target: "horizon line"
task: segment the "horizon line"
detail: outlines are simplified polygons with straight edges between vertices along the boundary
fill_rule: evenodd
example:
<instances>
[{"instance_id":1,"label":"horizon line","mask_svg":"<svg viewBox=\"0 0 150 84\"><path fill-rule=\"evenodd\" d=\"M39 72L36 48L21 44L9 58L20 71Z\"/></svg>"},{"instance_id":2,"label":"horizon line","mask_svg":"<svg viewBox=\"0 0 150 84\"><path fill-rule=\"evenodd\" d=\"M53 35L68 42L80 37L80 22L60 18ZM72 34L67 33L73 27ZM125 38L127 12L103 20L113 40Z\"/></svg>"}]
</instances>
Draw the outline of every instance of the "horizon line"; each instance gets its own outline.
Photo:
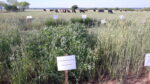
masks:
<instances>
[{"instance_id":1,"label":"horizon line","mask_svg":"<svg viewBox=\"0 0 150 84\"><path fill-rule=\"evenodd\" d=\"M146 7L78 7L81 8L148 8ZM33 8L72 8L70 7L31 7L28 9Z\"/></svg>"}]
</instances>

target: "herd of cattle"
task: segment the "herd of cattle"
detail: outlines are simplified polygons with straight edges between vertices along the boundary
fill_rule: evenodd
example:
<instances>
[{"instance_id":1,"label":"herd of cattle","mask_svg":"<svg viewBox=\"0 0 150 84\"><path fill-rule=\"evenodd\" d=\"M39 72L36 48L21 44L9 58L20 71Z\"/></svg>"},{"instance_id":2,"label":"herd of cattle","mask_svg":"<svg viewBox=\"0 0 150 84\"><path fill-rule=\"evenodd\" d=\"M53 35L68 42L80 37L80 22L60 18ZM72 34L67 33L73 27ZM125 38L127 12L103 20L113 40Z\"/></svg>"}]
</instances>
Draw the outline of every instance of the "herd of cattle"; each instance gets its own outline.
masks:
<instances>
[{"instance_id":1,"label":"herd of cattle","mask_svg":"<svg viewBox=\"0 0 150 84\"><path fill-rule=\"evenodd\" d=\"M43 9L43 11L47 11L59 13L76 13L77 11L78 10L74 10L64 9L48 9L50 10L46 9ZM81 13L84 13L90 10L86 9L79 9L80 14ZM99 9L100 10L93 9L93 12L105 12L105 10ZM111 10L107 10L109 14L110 13L113 14L113 11Z\"/></svg>"}]
</instances>

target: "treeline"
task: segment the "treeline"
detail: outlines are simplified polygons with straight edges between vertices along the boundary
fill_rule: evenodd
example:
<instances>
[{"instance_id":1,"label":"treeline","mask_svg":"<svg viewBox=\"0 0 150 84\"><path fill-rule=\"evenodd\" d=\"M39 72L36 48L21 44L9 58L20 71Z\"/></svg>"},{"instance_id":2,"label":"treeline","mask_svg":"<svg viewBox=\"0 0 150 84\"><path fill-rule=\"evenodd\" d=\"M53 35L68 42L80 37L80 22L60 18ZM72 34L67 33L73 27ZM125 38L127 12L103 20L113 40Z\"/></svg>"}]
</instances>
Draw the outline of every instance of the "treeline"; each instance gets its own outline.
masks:
<instances>
[{"instance_id":1,"label":"treeline","mask_svg":"<svg viewBox=\"0 0 150 84\"><path fill-rule=\"evenodd\" d=\"M105 10L115 10L118 11L116 10L128 11L135 11L135 9L131 8L96 8L94 9Z\"/></svg>"},{"instance_id":2,"label":"treeline","mask_svg":"<svg viewBox=\"0 0 150 84\"><path fill-rule=\"evenodd\" d=\"M141 11L150 11L150 7L145 8L141 9Z\"/></svg>"},{"instance_id":3,"label":"treeline","mask_svg":"<svg viewBox=\"0 0 150 84\"><path fill-rule=\"evenodd\" d=\"M108 10L121 11L150 11L150 7L145 7L147 8L141 8L137 9L131 8L87 8L91 10L95 9L96 11L96 9L99 10Z\"/></svg>"},{"instance_id":4,"label":"treeline","mask_svg":"<svg viewBox=\"0 0 150 84\"><path fill-rule=\"evenodd\" d=\"M13 11L14 12L19 11L23 11L28 8L29 8L29 4L30 5L28 2L24 1L19 2L15 0L7 0L7 2L6 3L1 1L0 0L0 5L1 9L1 11L3 6L5 10L8 11Z\"/></svg>"},{"instance_id":5,"label":"treeline","mask_svg":"<svg viewBox=\"0 0 150 84\"><path fill-rule=\"evenodd\" d=\"M121 11L150 11L150 7L145 7L147 8L138 8L140 9L136 8L138 9L132 8L78 8L81 9L94 10L108 10Z\"/></svg>"}]
</instances>

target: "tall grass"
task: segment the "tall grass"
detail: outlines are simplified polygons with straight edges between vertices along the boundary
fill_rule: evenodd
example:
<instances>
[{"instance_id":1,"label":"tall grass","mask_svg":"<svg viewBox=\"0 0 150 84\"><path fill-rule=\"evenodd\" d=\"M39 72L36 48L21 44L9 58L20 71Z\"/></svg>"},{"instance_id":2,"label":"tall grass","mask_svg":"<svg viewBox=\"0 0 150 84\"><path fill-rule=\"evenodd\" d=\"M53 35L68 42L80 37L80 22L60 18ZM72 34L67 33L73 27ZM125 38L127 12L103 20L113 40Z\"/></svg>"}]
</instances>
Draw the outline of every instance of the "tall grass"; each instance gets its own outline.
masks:
<instances>
[{"instance_id":1,"label":"tall grass","mask_svg":"<svg viewBox=\"0 0 150 84\"><path fill-rule=\"evenodd\" d=\"M113 21L113 23L110 23L103 27L96 29L97 39L97 47L95 51L96 56L98 60L97 64L100 77L102 75L110 75L110 78L114 79L115 78L126 78L127 76L134 75L134 77L136 77L140 76L142 72L140 70L143 66L145 55L146 53L150 52L150 48L149 47L150 43L150 39L147 38L150 36L150 31L149 26L150 26L149 24L145 25L145 26L141 24L134 24L134 22L126 21Z\"/></svg>"}]
</instances>

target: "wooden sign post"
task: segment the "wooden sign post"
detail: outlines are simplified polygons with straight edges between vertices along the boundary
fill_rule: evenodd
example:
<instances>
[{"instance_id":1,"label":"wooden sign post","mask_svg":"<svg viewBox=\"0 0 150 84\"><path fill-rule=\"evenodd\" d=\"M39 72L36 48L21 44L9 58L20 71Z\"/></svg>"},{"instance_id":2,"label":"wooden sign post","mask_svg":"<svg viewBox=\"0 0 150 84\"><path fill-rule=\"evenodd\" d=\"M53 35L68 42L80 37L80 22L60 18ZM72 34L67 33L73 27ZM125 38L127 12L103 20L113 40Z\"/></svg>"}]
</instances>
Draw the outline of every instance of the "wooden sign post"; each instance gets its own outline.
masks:
<instances>
[{"instance_id":1,"label":"wooden sign post","mask_svg":"<svg viewBox=\"0 0 150 84\"><path fill-rule=\"evenodd\" d=\"M66 70L65 73L65 83L63 84L69 84L68 77L68 70ZM63 56L68 56L68 54L66 54Z\"/></svg>"},{"instance_id":2,"label":"wooden sign post","mask_svg":"<svg viewBox=\"0 0 150 84\"><path fill-rule=\"evenodd\" d=\"M147 53L145 56L145 61L144 66L148 67L148 81L150 81L150 70L149 72L150 68L150 53Z\"/></svg>"},{"instance_id":3,"label":"wooden sign post","mask_svg":"<svg viewBox=\"0 0 150 84\"><path fill-rule=\"evenodd\" d=\"M65 83L63 84L69 84L68 77L68 70L66 70L65 73Z\"/></svg>"},{"instance_id":4,"label":"wooden sign post","mask_svg":"<svg viewBox=\"0 0 150 84\"><path fill-rule=\"evenodd\" d=\"M57 57L57 63L58 71L64 71L65 73L65 80L64 84L69 84L68 78L68 74L69 70L73 70L76 69L76 62L75 55L71 55L65 54L65 56L61 56Z\"/></svg>"}]
</instances>

